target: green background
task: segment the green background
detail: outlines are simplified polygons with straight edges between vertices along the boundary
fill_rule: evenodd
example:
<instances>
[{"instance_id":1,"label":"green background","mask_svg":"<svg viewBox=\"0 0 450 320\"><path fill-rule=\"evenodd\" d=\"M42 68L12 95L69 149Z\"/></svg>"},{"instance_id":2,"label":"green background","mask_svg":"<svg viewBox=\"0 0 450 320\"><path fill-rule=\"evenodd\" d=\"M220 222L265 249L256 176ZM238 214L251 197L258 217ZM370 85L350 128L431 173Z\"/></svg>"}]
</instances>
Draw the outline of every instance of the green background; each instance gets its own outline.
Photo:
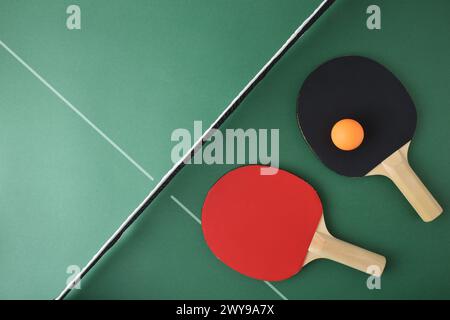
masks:
<instances>
[{"instance_id":1,"label":"green background","mask_svg":"<svg viewBox=\"0 0 450 320\"><path fill-rule=\"evenodd\" d=\"M265 62L320 2L315 0L255 0L47 1L1 0L0 5L0 39L13 50L151 174L155 180L148 179L83 121L4 49L0 46L0 298L54 298L66 284L68 265L83 266L172 165L170 135L175 128L193 128L193 120L203 120L205 129ZM339 0L286 55L225 124L222 128L280 128L280 167L302 176L315 186L322 198L327 225L335 236L387 256L387 263L380 290L367 290L366 275L330 261L320 260L308 265L299 275L274 285L289 299L335 298L339 299L450 298L449 266L450 218L448 213L450 181L449 121L450 45L448 40L450 3L446 0L382 1ZM295 99L302 81L316 66L329 59L343 55L363 55L381 62L394 72L408 89L417 107L418 125L410 151L410 162L444 208L444 214L434 222L425 224L417 215L393 184L383 177L347 178L328 170L310 151L297 128ZM246 278L223 265L212 255L203 240L200 226L171 199L172 194L198 217L207 190L231 165L190 165L181 172L112 250L88 275L69 297L73 299L279 299L278 295L262 282ZM67 31L65 9L70 4L79 4L82 12L82 30ZM371 3L381 6L382 29L371 31L366 28L366 9Z\"/></svg>"}]
</instances>

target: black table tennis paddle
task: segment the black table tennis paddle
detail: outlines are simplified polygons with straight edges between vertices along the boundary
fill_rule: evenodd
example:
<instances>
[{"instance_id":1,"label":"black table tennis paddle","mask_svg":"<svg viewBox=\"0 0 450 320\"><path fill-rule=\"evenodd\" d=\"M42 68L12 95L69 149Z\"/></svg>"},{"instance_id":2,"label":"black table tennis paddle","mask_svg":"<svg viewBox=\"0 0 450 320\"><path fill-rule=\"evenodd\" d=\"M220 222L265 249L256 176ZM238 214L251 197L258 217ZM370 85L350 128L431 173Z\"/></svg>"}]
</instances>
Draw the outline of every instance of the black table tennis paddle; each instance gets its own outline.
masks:
<instances>
[{"instance_id":1,"label":"black table tennis paddle","mask_svg":"<svg viewBox=\"0 0 450 320\"><path fill-rule=\"evenodd\" d=\"M345 56L328 61L317 68L308 76L301 88L297 102L297 116L299 125L306 140L317 155L326 166L338 173L346 176L357 177L375 175L384 175L393 181L424 221L430 221L442 214L442 209L411 168L407 159L408 149L416 127L417 116L415 106L405 87L390 71L380 64L368 58L357 56ZM364 141L352 151L341 150L334 144L330 136L331 129L342 119L355 119L364 129Z\"/></svg>"}]
</instances>

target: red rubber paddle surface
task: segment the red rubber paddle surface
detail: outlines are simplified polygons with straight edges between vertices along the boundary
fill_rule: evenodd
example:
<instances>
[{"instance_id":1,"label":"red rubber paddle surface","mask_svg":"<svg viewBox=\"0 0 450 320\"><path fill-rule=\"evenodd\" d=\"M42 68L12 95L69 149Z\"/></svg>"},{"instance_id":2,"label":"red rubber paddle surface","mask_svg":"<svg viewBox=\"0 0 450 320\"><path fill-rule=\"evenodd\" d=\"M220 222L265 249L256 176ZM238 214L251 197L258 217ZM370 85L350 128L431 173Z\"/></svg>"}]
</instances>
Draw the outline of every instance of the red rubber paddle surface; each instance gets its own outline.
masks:
<instances>
[{"instance_id":1,"label":"red rubber paddle surface","mask_svg":"<svg viewBox=\"0 0 450 320\"><path fill-rule=\"evenodd\" d=\"M312 239L322 215L322 207L320 199L314 189L302 179L284 170L280 170L274 175L261 175L261 165L249 165L230 171L217 181L207 194L202 211L202 227L206 243L217 258L234 270L253 278L270 281L280 281L293 276L301 270Z\"/></svg>"}]
</instances>

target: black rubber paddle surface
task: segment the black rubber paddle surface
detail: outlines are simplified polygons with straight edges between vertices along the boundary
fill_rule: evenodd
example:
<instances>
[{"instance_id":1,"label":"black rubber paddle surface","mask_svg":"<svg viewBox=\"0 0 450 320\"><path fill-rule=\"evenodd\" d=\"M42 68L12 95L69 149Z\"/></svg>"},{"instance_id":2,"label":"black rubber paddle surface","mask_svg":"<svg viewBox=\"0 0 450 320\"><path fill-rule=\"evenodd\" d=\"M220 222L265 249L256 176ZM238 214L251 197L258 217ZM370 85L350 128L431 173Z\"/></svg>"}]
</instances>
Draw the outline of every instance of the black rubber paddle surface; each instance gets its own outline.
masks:
<instances>
[{"instance_id":1,"label":"black rubber paddle surface","mask_svg":"<svg viewBox=\"0 0 450 320\"><path fill-rule=\"evenodd\" d=\"M402 146L412 139L415 130L417 117L414 103L403 85L392 73L379 63L367 58L356 56L347 56L331 60L321 65L307 77L300 91L297 102L297 111L298 123L305 138L313 150L325 165L340 174L348 176L364 176L377 165ZM337 148L331 140L331 130L334 124L344 118L352 118L356 120L363 126L365 134L363 143L356 149L352 151L344 151Z\"/></svg>"}]
</instances>

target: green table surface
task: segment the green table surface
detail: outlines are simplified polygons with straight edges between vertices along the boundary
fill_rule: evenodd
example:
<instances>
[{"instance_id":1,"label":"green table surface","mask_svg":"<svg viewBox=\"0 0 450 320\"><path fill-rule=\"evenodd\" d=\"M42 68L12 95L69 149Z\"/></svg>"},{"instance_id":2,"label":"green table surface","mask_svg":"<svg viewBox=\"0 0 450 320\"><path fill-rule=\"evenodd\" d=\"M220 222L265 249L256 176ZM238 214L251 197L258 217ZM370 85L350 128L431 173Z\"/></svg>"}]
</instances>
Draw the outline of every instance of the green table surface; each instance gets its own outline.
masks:
<instances>
[{"instance_id":1,"label":"green table surface","mask_svg":"<svg viewBox=\"0 0 450 320\"><path fill-rule=\"evenodd\" d=\"M366 275L330 261L318 260L290 279L272 284L279 294L266 283L244 277L225 266L213 256L204 242L200 226L185 210L200 218L201 206L207 191L220 176L237 165L190 165L185 167L116 245L67 298L76 299L280 299L280 294L289 299L365 299L450 298L450 232L449 198L450 182L449 118L450 114L450 44L448 39L450 2L446 0L374 1L339 0L277 65L225 124L223 128L280 128L280 167L300 175L313 184L321 195L328 227L335 236L387 256L387 263L380 290L367 290ZM206 128L293 31L320 4L319 0L149 0L41 1L1 0L0 5L0 39L15 55L0 46L0 298L52 299L65 287L69 265L83 266L172 165L170 155L173 145L170 136L175 128L193 128L193 120L202 120ZM444 208L444 214L432 223L423 223L392 183L383 177L347 178L330 171L312 153L300 134L295 117L297 92L305 78L316 66L329 59L343 55L363 55L381 62L394 72L408 89L417 106L418 124L410 151L410 162ZM66 7L76 3L81 7L82 30L66 29ZM382 30L368 30L366 9L372 3L381 7ZM70 108L68 102L84 115L140 166L141 171ZM66 99L65 103L43 83L43 79ZM41 76L41 81L19 62L19 58Z\"/></svg>"}]
</instances>

